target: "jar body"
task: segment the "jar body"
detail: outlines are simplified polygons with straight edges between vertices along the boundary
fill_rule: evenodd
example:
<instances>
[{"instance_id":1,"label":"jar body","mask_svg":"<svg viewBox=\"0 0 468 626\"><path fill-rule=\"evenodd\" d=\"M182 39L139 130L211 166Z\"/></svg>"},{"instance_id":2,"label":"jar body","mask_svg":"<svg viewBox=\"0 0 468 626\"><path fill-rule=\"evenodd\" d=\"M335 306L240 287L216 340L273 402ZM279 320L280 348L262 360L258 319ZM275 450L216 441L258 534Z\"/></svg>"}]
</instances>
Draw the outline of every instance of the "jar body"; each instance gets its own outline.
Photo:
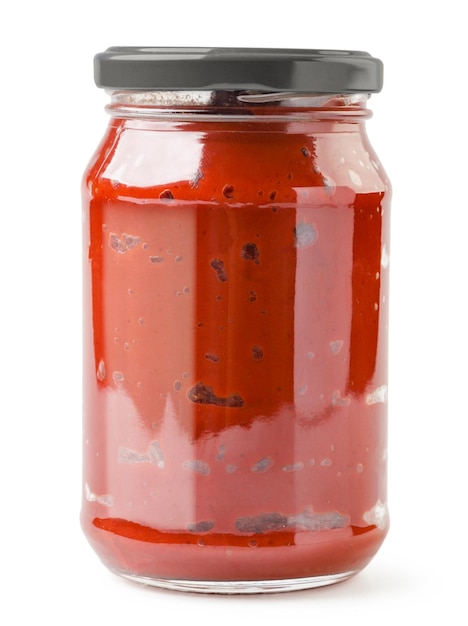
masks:
<instances>
[{"instance_id":1,"label":"jar body","mask_svg":"<svg viewBox=\"0 0 468 626\"><path fill-rule=\"evenodd\" d=\"M230 116L219 110L204 116L120 116L117 112L84 178L84 491L81 526L99 556L112 571L134 579L173 588L214 591L285 590L337 582L361 570L377 551L387 532L386 477L388 250L389 187L384 173L368 142L362 120L323 115L315 109L295 115L286 109L272 115Z\"/></svg>"}]
</instances>

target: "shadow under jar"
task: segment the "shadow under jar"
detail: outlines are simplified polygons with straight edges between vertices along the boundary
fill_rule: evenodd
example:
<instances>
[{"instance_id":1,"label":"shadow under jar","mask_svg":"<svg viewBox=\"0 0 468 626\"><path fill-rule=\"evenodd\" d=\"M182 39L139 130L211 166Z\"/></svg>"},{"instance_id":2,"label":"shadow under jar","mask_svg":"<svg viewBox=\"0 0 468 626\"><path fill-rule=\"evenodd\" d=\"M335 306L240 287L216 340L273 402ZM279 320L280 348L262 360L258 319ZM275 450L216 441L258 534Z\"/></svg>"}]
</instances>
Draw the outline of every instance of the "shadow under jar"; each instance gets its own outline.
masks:
<instances>
[{"instance_id":1,"label":"shadow under jar","mask_svg":"<svg viewBox=\"0 0 468 626\"><path fill-rule=\"evenodd\" d=\"M96 83L110 92L110 125L84 176L84 470L81 520L84 533L104 564L115 573L140 582L180 590L234 593L286 591L336 583L358 573L378 550L389 528L386 498L387 428L387 343L390 185L366 135L368 94L381 90L382 63L364 52L295 50L112 48L95 58Z\"/></svg>"}]
</instances>

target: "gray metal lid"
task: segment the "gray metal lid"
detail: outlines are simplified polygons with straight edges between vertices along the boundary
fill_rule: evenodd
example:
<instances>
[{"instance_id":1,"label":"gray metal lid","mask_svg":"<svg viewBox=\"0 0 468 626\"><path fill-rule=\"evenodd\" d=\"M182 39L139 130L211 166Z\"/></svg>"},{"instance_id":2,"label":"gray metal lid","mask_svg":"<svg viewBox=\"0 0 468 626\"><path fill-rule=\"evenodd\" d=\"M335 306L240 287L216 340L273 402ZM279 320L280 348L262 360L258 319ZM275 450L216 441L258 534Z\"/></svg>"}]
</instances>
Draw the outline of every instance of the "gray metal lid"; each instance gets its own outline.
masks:
<instances>
[{"instance_id":1,"label":"gray metal lid","mask_svg":"<svg viewBox=\"0 0 468 626\"><path fill-rule=\"evenodd\" d=\"M383 63L366 52L334 50L268 49L242 48L177 48L139 47L112 47L94 57L95 82L98 87L109 89L152 90L229 90L273 92L324 93L333 94L378 92L382 89L383 75Z\"/></svg>"}]
</instances>

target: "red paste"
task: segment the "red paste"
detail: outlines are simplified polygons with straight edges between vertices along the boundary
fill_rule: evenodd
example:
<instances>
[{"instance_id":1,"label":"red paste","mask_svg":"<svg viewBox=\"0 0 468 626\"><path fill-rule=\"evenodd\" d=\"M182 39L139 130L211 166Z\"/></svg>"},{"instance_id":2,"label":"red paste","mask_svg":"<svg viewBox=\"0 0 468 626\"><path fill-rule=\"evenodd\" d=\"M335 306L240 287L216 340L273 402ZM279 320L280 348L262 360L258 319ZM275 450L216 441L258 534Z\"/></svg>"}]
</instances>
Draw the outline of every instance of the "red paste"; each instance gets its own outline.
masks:
<instances>
[{"instance_id":1,"label":"red paste","mask_svg":"<svg viewBox=\"0 0 468 626\"><path fill-rule=\"evenodd\" d=\"M113 570L134 576L213 581L312 577L359 571L372 557L387 534L386 489L386 355L388 235L388 197L386 180L359 122L264 122L256 121L198 122L114 119L85 177L85 392L83 529L102 560Z\"/></svg>"}]
</instances>

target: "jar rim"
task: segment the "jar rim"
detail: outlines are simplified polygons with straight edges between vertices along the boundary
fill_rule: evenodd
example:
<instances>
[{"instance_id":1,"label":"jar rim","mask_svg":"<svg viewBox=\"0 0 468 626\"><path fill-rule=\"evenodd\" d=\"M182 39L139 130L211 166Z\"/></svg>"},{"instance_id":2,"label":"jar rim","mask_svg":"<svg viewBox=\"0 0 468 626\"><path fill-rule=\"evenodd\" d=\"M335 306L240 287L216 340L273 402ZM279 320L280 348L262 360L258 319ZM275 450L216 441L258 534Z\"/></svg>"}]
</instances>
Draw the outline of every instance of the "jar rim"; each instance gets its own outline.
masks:
<instances>
[{"instance_id":1,"label":"jar rim","mask_svg":"<svg viewBox=\"0 0 468 626\"><path fill-rule=\"evenodd\" d=\"M274 48L208 48L176 47L112 47L94 56L94 76L97 87L109 89L150 90L239 90L268 92L287 91L299 93L328 94L374 93L382 90L383 78L383 62L366 52L345 50L286 49Z\"/></svg>"}]
</instances>

